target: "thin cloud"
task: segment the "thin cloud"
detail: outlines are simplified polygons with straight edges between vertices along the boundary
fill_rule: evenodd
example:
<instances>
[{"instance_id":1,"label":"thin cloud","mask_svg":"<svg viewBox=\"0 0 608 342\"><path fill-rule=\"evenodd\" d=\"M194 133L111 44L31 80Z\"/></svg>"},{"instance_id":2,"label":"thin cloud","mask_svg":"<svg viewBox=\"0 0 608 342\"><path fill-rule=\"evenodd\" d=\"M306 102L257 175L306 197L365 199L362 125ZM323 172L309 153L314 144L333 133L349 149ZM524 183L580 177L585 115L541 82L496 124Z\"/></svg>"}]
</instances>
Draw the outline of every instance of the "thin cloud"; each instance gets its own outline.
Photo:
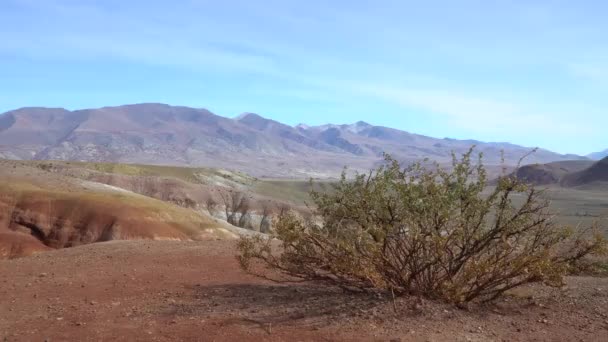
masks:
<instances>
[{"instance_id":1,"label":"thin cloud","mask_svg":"<svg viewBox=\"0 0 608 342\"><path fill-rule=\"evenodd\" d=\"M601 63L571 63L584 50L589 61L602 60L597 48L605 37L597 28L599 17L584 15L559 6L535 6L526 9L519 5L474 6L475 16L466 5L446 5L440 10L429 4L411 5L391 1L372 6L361 1L348 4L268 0L262 5L248 1L219 2L192 0L169 6L143 1L10 0L5 12L0 11L0 55L28 59L40 64L56 61L66 64L76 61L109 68L161 66L165 74L179 68L206 82L219 81L226 94L235 94L229 83L240 83L243 96L264 93L272 102L272 93L311 107L298 109L322 112L324 105L340 105L345 116L366 119L365 112L380 103L395 116L400 111L430 117L469 137L518 137L546 132L568 136L574 131L599 137L597 127L606 122L600 111L608 104L602 99L577 97L569 92L581 84L599 93L608 78L608 72ZM563 140L547 134L547 145L564 147ZM444 134L430 128L429 134Z\"/></svg>"},{"instance_id":2,"label":"thin cloud","mask_svg":"<svg viewBox=\"0 0 608 342\"><path fill-rule=\"evenodd\" d=\"M571 120L565 120L556 113L541 114L532 112L529 108L521 104L503 101L464 94L455 90L451 91L432 89L414 89L394 87L382 85L361 85L355 89L365 94L394 103L405 108L416 109L438 116L449 124L473 133L498 133L503 134L507 131L517 135L544 132L549 131L555 134L566 134L574 131L590 133L594 131L593 123L587 123Z\"/></svg>"}]
</instances>

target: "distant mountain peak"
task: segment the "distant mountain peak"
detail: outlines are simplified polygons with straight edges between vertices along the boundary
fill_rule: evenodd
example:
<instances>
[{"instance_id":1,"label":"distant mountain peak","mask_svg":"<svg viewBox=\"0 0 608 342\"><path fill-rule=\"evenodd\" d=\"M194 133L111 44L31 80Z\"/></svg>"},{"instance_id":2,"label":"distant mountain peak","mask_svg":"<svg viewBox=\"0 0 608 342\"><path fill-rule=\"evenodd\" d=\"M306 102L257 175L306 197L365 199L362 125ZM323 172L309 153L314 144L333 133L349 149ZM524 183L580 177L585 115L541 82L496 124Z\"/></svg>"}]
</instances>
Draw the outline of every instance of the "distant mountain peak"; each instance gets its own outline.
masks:
<instances>
[{"instance_id":1,"label":"distant mountain peak","mask_svg":"<svg viewBox=\"0 0 608 342\"><path fill-rule=\"evenodd\" d=\"M358 121L352 124L327 124L311 127L307 125L301 124L297 126L303 129L307 129L314 128L320 131L325 131L331 129L344 130L349 131L353 133L359 133L366 129L374 126L366 122L362 121Z\"/></svg>"},{"instance_id":2,"label":"distant mountain peak","mask_svg":"<svg viewBox=\"0 0 608 342\"><path fill-rule=\"evenodd\" d=\"M245 112L235 117L234 119L238 121L246 120L250 120L254 119L257 120L262 119L267 120L258 114L249 112Z\"/></svg>"},{"instance_id":3,"label":"distant mountain peak","mask_svg":"<svg viewBox=\"0 0 608 342\"><path fill-rule=\"evenodd\" d=\"M259 130L263 130L270 129L276 127L290 127L274 120L265 118L258 114L254 113L244 113L235 118L238 123L243 124L249 127L249 128L253 128Z\"/></svg>"},{"instance_id":4,"label":"distant mountain peak","mask_svg":"<svg viewBox=\"0 0 608 342\"><path fill-rule=\"evenodd\" d=\"M362 121L359 121L355 123L350 125L348 125L344 128L349 131L357 134L364 130L368 128L373 127L372 125L366 122Z\"/></svg>"},{"instance_id":5,"label":"distant mountain peak","mask_svg":"<svg viewBox=\"0 0 608 342\"><path fill-rule=\"evenodd\" d=\"M372 127L372 125L364 121L358 121L353 125L360 127Z\"/></svg>"},{"instance_id":6,"label":"distant mountain peak","mask_svg":"<svg viewBox=\"0 0 608 342\"><path fill-rule=\"evenodd\" d=\"M297 125L296 124L295 128L305 130L307 130L311 128L312 127L308 125L303 123L301 123Z\"/></svg>"}]
</instances>

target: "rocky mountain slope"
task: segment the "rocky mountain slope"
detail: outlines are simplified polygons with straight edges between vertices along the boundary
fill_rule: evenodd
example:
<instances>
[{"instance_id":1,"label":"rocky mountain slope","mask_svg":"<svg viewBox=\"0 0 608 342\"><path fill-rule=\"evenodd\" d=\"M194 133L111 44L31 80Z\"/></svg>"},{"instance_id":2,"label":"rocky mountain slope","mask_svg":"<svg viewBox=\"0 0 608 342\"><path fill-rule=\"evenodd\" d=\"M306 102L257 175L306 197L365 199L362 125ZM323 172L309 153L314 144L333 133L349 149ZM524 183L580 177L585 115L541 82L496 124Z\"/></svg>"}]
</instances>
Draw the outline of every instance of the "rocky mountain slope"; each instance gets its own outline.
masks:
<instances>
[{"instance_id":1,"label":"rocky mountain slope","mask_svg":"<svg viewBox=\"0 0 608 342\"><path fill-rule=\"evenodd\" d=\"M470 140L438 139L360 122L350 125L328 125L312 127L301 125L293 127L248 112L234 119L218 116L206 110L157 104L138 104L72 111L48 108L24 108L0 114L0 158L15 159L99 161L176 165L208 166L241 170L257 176L289 177L308 176L328 177L337 175L345 165L354 170L367 170L382 161L382 154L386 152L405 162L428 158L442 163L450 161L450 152L462 153L473 145L486 156L486 164L500 164L500 150L504 151L507 164L514 165L530 148L504 143L486 143ZM529 163L539 163L586 158L572 155L562 155L545 150L540 150L525 161Z\"/></svg>"}]
</instances>

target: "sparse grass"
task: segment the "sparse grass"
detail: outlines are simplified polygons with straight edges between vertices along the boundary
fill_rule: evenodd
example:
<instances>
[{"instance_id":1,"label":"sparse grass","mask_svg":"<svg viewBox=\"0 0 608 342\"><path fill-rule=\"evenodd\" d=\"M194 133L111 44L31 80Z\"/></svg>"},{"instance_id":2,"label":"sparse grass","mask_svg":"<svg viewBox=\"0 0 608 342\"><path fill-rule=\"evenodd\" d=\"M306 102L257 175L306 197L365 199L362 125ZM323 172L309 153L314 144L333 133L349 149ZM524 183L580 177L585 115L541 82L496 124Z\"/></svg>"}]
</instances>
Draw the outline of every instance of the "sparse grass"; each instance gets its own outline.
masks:
<instances>
[{"instance_id":1,"label":"sparse grass","mask_svg":"<svg viewBox=\"0 0 608 342\"><path fill-rule=\"evenodd\" d=\"M254 183L252 189L255 193L272 198L278 199L295 203L296 204L303 204L310 199L309 198L310 183L305 180L261 180Z\"/></svg>"},{"instance_id":2,"label":"sparse grass","mask_svg":"<svg viewBox=\"0 0 608 342\"><path fill-rule=\"evenodd\" d=\"M557 218L560 224L575 226L579 225L584 226L588 226L595 221L600 221L600 227L604 228L604 234L608 236L608 196L606 190L582 190L578 189L553 187L547 190L547 196L551 202L551 208L558 214Z\"/></svg>"},{"instance_id":3,"label":"sparse grass","mask_svg":"<svg viewBox=\"0 0 608 342\"><path fill-rule=\"evenodd\" d=\"M211 182L215 179L222 179L228 182L244 185L248 185L254 182L254 178L243 173L209 168L202 168L155 165L131 164L105 163L96 163L75 162L67 164L73 164L85 169L107 173L131 176L146 176L172 178L195 184L205 184Z\"/></svg>"},{"instance_id":4,"label":"sparse grass","mask_svg":"<svg viewBox=\"0 0 608 342\"><path fill-rule=\"evenodd\" d=\"M201 176L210 176L218 173L216 170L207 168L195 168L152 165L130 164L106 163L72 163L84 168L101 172L133 176L146 176L169 177L175 178L192 183L201 183Z\"/></svg>"},{"instance_id":5,"label":"sparse grass","mask_svg":"<svg viewBox=\"0 0 608 342\"><path fill-rule=\"evenodd\" d=\"M227 171L218 169L199 167L188 167L155 165L133 164L98 162L58 161L11 161L7 160L2 162L7 164L28 166L35 167L42 170L47 171L51 170L55 167L62 167L74 169L82 169L113 174L131 176L146 176L176 178L190 183L201 184L205 183L206 179L214 177L230 180L234 182L246 184L254 181L254 178L243 173Z\"/></svg>"},{"instance_id":6,"label":"sparse grass","mask_svg":"<svg viewBox=\"0 0 608 342\"><path fill-rule=\"evenodd\" d=\"M600 189L590 189L564 188L556 186L546 187L546 198L550 200L550 208L556 215L556 220L559 225L568 225L573 227L582 226L590 226L594 221L599 221L605 235L608 236L608 198L606 190ZM523 199L522 197L514 196L514 203L519 204ZM485 189L484 193L488 194L495 188L492 186Z\"/></svg>"},{"instance_id":7,"label":"sparse grass","mask_svg":"<svg viewBox=\"0 0 608 342\"><path fill-rule=\"evenodd\" d=\"M299 179L262 179L253 183L252 188L253 192L264 196L294 203L296 205L303 205L310 201L310 195L311 185L309 180ZM315 191L331 190L331 183L335 182L335 180L315 180L313 184Z\"/></svg>"}]
</instances>

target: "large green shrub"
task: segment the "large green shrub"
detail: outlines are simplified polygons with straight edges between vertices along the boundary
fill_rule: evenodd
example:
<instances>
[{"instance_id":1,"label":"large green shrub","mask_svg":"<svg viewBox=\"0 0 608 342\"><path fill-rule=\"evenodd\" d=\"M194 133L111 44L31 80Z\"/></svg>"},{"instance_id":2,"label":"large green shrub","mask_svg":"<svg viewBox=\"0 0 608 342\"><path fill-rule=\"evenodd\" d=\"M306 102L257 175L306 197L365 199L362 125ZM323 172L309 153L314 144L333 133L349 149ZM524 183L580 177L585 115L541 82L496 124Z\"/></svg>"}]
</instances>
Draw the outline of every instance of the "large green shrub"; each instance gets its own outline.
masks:
<instances>
[{"instance_id":1,"label":"large green shrub","mask_svg":"<svg viewBox=\"0 0 608 342\"><path fill-rule=\"evenodd\" d=\"M576 262L587 255L606 252L606 242L602 235L589 229L575 231L556 224L541 191L511 176L503 175L494 187L489 187L486 171L481 162L471 162L472 150L457 159L454 155L452 168L446 170L436 166L429 168L419 163L403 169L398 162L387 157L387 164L373 172L347 179L345 175L328 191L311 193L316 210L314 216L304 219L293 213L281 215L274 224L274 235L269 238L259 236L242 238L238 244L240 262L243 268L253 273L266 275L259 266L263 266L297 279L318 281L350 288L390 290L397 294L414 294L460 304L476 300L493 300L509 289L531 282L543 282L549 285L560 285L563 277Z\"/></svg>"}]
</instances>

